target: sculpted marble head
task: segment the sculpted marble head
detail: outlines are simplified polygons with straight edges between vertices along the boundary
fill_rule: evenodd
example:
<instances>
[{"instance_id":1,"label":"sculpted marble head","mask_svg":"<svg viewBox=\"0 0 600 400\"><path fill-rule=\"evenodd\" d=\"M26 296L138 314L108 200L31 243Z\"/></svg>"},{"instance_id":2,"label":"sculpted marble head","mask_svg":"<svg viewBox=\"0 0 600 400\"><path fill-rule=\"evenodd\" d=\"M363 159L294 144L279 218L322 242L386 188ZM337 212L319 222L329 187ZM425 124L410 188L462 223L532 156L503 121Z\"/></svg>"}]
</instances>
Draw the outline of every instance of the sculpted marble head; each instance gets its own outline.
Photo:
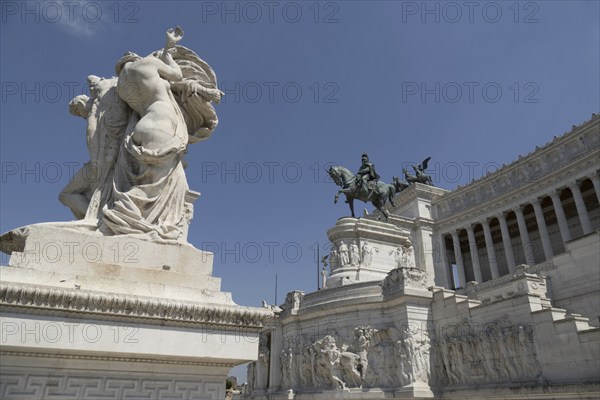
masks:
<instances>
[{"instance_id":1,"label":"sculpted marble head","mask_svg":"<svg viewBox=\"0 0 600 400\"><path fill-rule=\"evenodd\" d=\"M89 116L90 108L88 107L89 97L83 94L75 97L69 103L69 110L72 115L78 116L87 119Z\"/></svg>"},{"instance_id":2,"label":"sculpted marble head","mask_svg":"<svg viewBox=\"0 0 600 400\"><path fill-rule=\"evenodd\" d=\"M118 60L115 66L115 71L117 75L118 76L121 72L123 68L126 63L136 61L141 59L142 57L135 53L127 51L119 60Z\"/></svg>"}]
</instances>

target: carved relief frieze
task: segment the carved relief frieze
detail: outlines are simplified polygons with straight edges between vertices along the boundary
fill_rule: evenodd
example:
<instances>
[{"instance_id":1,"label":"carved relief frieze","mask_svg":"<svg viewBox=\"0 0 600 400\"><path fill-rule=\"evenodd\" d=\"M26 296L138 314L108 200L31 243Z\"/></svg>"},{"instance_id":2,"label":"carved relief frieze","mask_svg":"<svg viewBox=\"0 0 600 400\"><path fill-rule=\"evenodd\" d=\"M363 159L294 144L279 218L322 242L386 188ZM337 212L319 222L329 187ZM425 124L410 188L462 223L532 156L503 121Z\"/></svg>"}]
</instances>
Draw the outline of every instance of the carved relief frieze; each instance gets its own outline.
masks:
<instances>
[{"instance_id":1,"label":"carved relief frieze","mask_svg":"<svg viewBox=\"0 0 600 400\"><path fill-rule=\"evenodd\" d=\"M522 324L513 324L505 317L493 323L488 324L481 330L469 329L465 332L441 333L436 342L435 348L436 356L439 361L436 373L437 383L441 385L453 385L495 383L538 380L541 374L541 368L537 358L534 342L533 326Z\"/></svg>"}]
</instances>

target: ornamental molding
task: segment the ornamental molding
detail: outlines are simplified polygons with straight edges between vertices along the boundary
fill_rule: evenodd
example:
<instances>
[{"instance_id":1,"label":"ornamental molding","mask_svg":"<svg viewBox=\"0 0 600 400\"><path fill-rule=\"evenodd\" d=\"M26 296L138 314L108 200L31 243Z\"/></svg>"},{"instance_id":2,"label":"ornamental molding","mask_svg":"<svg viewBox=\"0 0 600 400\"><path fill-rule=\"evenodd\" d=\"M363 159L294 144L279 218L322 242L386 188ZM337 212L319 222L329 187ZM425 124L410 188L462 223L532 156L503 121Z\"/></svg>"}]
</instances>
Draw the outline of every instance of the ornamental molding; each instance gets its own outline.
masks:
<instances>
[{"instance_id":1,"label":"ornamental molding","mask_svg":"<svg viewBox=\"0 0 600 400\"><path fill-rule=\"evenodd\" d=\"M201 398L208 400L219 400L225 398L224 385L215 375L194 374L185 376L166 374L160 377L147 372L124 374L118 371L98 375L97 371L82 369L62 369L58 370L44 369L40 371L35 369L11 366L10 371L3 371L3 379L0 383L0 397L15 399L82 399L97 400L104 399L135 400L152 398L157 399L183 399L188 400Z\"/></svg>"},{"instance_id":2,"label":"ornamental molding","mask_svg":"<svg viewBox=\"0 0 600 400\"><path fill-rule=\"evenodd\" d=\"M391 243L400 244L405 242L409 235L401 230L399 227L393 224L376 221L369 219L357 218L348 218L339 219L334 227L330 228L327 232L327 236L331 242L336 242L343 239L370 240L379 241L385 243Z\"/></svg>"},{"instance_id":3,"label":"ornamental molding","mask_svg":"<svg viewBox=\"0 0 600 400\"><path fill-rule=\"evenodd\" d=\"M13 351L0 351L0 357L10 356L17 357L49 358L50 360L61 359L115 362L138 363L165 364L174 365L207 366L232 368L236 365L232 363L205 362L201 361L174 360L147 358L133 357L120 357L102 356L75 354L57 353L30 352Z\"/></svg>"},{"instance_id":4,"label":"ornamental molding","mask_svg":"<svg viewBox=\"0 0 600 400\"><path fill-rule=\"evenodd\" d=\"M436 225L438 232L445 232L471 224L475 224L484 219L492 218L501 213L510 211L519 206L530 203L537 198L546 196L558 189L567 187L569 182L587 178L597 170L600 153L600 148L564 168L553 172L513 191L505 193L493 199L479 203L477 196L471 197L472 193L466 193L460 198L461 208L451 215L441 218L438 207L438 218Z\"/></svg>"},{"instance_id":5,"label":"ornamental molding","mask_svg":"<svg viewBox=\"0 0 600 400\"><path fill-rule=\"evenodd\" d=\"M105 317L131 318L136 320L147 319L174 322L182 322L223 327L254 329L260 329L273 314L271 310L239 306L233 306L214 304L208 304L125 295L31 285L10 283L0 283L0 304L4 309L11 308L17 308L19 312L39 313L44 312L59 312L93 314Z\"/></svg>"},{"instance_id":6,"label":"ornamental molding","mask_svg":"<svg viewBox=\"0 0 600 400\"><path fill-rule=\"evenodd\" d=\"M419 183L410 184L409 187L403 190L395 196L394 201L396 204L401 205L405 204L412 200L416 200L419 199L433 201L447 195L452 192L445 189Z\"/></svg>"},{"instance_id":7,"label":"ornamental molding","mask_svg":"<svg viewBox=\"0 0 600 400\"><path fill-rule=\"evenodd\" d=\"M411 217L402 216L397 214L390 214L389 217L388 223L392 224L396 226L400 229L405 232L410 232L413 230L416 219ZM394 212L393 211L390 206L389 210L386 208L390 213ZM370 215L374 216L375 214Z\"/></svg>"}]
</instances>

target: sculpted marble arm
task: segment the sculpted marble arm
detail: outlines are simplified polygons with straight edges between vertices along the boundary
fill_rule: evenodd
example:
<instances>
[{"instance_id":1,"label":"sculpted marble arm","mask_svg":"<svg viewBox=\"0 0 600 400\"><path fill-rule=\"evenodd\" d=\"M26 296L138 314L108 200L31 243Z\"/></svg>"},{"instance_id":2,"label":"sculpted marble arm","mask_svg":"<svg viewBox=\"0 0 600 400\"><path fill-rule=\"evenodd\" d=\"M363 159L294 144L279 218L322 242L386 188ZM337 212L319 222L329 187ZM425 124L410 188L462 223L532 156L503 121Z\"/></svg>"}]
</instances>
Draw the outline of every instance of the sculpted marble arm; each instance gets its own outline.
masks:
<instances>
[{"instance_id":1,"label":"sculpted marble arm","mask_svg":"<svg viewBox=\"0 0 600 400\"><path fill-rule=\"evenodd\" d=\"M204 86L200 84L194 80L190 80L188 84L184 88L184 98L190 97L194 94L200 95L203 100L208 102L213 101L216 103L219 103L224 93L217 88L212 88Z\"/></svg>"},{"instance_id":2,"label":"sculpted marble arm","mask_svg":"<svg viewBox=\"0 0 600 400\"><path fill-rule=\"evenodd\" d=\"M160 55L160 59L162 62L158 67L158 71L160 76L167 80L177 82L183 80L183 74L180 67L173 59L168 50L176 45L180 41L183 36L183 30L179 27L169 29L166 33L166 44L164 49Z\"/></svg>"},{"instance_id":3,"label":"sculpted marble arm","mask_svg":"<svg viewBox=\"0 0 600 400\"><path fill-rule=\"evenodd\" d=\"M175 62L171 56L168 51L162 50L159 60L156 60L157 70L159 74L162 78L167 80L171 82L180 82L183 78L183 74L179 65Z\"/></svg>"}]
</instances>

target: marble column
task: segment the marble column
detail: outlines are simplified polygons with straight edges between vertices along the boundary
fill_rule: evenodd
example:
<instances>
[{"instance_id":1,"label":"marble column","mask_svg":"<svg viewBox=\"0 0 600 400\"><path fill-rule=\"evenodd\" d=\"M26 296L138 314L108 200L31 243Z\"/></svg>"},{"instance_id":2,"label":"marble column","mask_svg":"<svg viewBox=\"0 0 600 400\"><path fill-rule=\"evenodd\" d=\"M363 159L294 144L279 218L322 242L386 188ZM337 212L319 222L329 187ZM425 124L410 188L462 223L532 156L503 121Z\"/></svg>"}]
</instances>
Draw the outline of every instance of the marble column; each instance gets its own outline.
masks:
<instances>
[{"instance_id":1,"label":"marble column","mask_svg":"<svg viewBox=\"0 0 600 400\"><path fill-rule=\"evenodd\" d=\"M422 224L413 233L413 246L415 246L416 267L426 272L427 276L426 281L427 288L435 284L434 280L435 274L435 265L432 255L431 257L434 247L432 227Z\"/></svg>"},{"instance_id":2,"label":"marble column","mask_svg":"<svg viewBox=\"0 0 600 400\"><path fill-rule=\"evenodd\" d=\"M593 184L597 198L597 199L600 204L600 175L596 173L592 176L590 178Z\"/></svg>"},{"instance_id":3,"label":"marble column","mask_svg":"<svg viewBox=\"0 0 600 400\"><path fill-rule=\"evenodd\" d=\"M499 272L495 252L494 246L491 233L489 222L486 220L482 220L481 223L484 231L484 235L486 244L486 248L487 252L492 279L495 279L499 277Z\"/></svg>"},{"instance_id":4,"label":"marble column","mask_svg":"<svg viewBox=\"0 0 600 400\"><path fill-rule=\"evenodd\" d=\"M497 215L500 225L502 237L508 269L510 273L514 272L516 264L514 256L514 253L507 223L506 216L502 213Z\"/></svg>"},{"instance_id":5,"label":"marble column","mask_svg":"<svg viewBox=\"0 0 600 400\"><path fill-rule=\"evenodd\" d=\"M574 182L568 186L572 193L576 206L582 228L584 234L588 234L592 232L592 227L590 219L585 204L581 191L577 182Z\"/></svg>"},{"instance_id":6,"label":"marble column","mask_svg":"<svg viewBox=\"0 0 600 400\"><path fill-rule=\"evenodd\" d=\"M527 228L523 212L523 209L519 206L513 210L517 217L518 226L520 235L521 242L523 246L523 250L525 255L526 263L529 265L534 265L535 261Z\"/></svg>"},{"instance_id":7,"label":"marble column","mask_svg":"<svg viewBox=\"0 0 600 400\"><path fill-rule=\"evenodd\" d=\"M553 257L554 253L552 248L550 239L540 199L535 199L532 203L535 212L536 220L542 243L545 257L546 261Z\"/></svg>"},{"instance_id":8,"label":"marble column","mask_svg":"<svg viewBox=\"0 0 600 400\"><path fill-rule=\"evenodd\" d=\"M458 234L458 231L452 231L451 234L454 248L455 260L457 266L459 278L459 286L463 288L466 287L466 278L464 266L460 245Z\"/></svg>"},{"instance_id":9,"label":"marble column","mask_svg":"<svg viewBox=\"0 0 600 400\"><path fill-rule=\"evenodd\" d=\"M469 224L466 228L468 236L470 252L475 279L478 282L482 283L482 276L479 257L473 226Z\"/></svg>"},{"instance_id":10,"label":"marble column","mask_svg":"<svg viewBox=\"0 0 600 400\"><path fill-rule=\"evenodd\" d=\"M563 242L571 241L571 235L566 218L562 204L560 199L559 192L554 191L549 194L551 198L559 226L561 235Z\"/></svg>"},{"instance_id":11,"label":"marble column","mask_svg":"<svg viewBox=\"0 0 600 400\"><path fill-rule=\"evenodd\" d=\"M435 257L434 262L438 267L435 276L435 284L447 288L451 290L452 278L449 266L447 259L447 252L445 242L444 235L438 233L436 236L436 240L438 244L437 248L439 252L437 256Z\"/></svg>"}]
</instances>

